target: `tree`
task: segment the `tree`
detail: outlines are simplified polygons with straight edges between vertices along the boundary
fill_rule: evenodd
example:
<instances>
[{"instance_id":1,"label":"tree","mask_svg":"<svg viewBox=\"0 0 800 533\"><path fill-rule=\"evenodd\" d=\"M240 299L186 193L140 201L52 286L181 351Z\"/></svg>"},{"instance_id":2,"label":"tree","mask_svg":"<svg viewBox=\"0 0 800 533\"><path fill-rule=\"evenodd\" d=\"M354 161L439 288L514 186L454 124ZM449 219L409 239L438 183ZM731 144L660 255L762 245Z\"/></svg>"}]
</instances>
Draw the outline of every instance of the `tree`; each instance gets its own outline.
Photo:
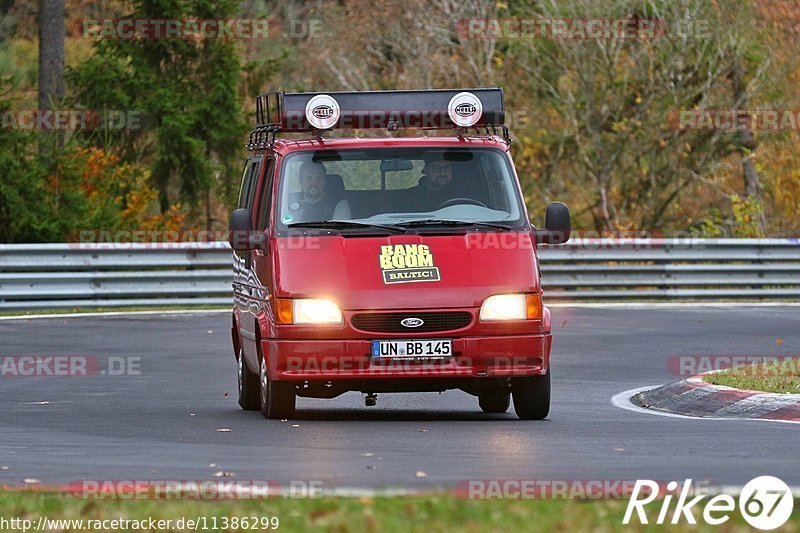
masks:
<instances>
[{"instance_id":1,"label":"tree","mask_svg":"<svg viewBox=\"0 0 800 533\"><path fill-rule=\"evenodd\" d=\"M39 31L39 65L38 88L38 105L40 112L54 109L54 104L59 105L64 96L64 66L65 58L64 49L65 27L65 5L64 0L40 0L38 21ZM63 134L57 134L58 145L63 144ZM40 147L41 151L45 149L44 145Z\"/></svg>"},{"instance_id":2,"label":"tree","mask_svg":"<svg viewBox=\"0 0 800 533\"><path fill-rule=\"evenodd\" d=\"M517 16L551 19L599 19L660 20L666 24L666 34L653 38L630 39L614 36L605 39L567 40L563 39L520 41L511 48L508 60L519 73L517 89L537 96L532 109L553 110L542 119L540 130L532 132L522 141L541 144L540 156L551 160L541 166L541 182L548 183L586 207L595 228L603 230L628 229L653 230L686 216L678 201L688 192L700 184L714 184L713 173L720 163L738 149L735 135L722 131L696 131L676 127L681 112L713 107L730 108L734 102L727 84L727 75L738 56L749 44L726 23L724 15L712 5L700 0L630 2L619 0L596 2L580 0L562 4L553 0L518 9ZM707 21L707 26L698 27L698 21Z\"/></svg>"},{"instance_id":3,"label":"tree","mask_svg":"<svg viewBox=\"0 0 800 533\"><path fill-rule=\"evenodd\" d=\"M206 204L206 226L211 224L209 203L211 191L230 191L238 174L237 156L244 143L246 128L237 91L241 74L241 66L235 42L224 40L145 39L141 40L98 40L95 45L96 52L89 61L70 72L68 76L79 103L93 109L111 109L131 111L147 117L148 127L139 131L127 131L108 141L94 139L97 144L113 142L126 161L146 161L150 166L152 182L159 192L161 211L166 212L173 201L184 200L196 207ZM238 3L232 0L140 0L134 3L129 18L182 20L194 18L224 19L235 15Z\"/></svg>"}]
</instances>

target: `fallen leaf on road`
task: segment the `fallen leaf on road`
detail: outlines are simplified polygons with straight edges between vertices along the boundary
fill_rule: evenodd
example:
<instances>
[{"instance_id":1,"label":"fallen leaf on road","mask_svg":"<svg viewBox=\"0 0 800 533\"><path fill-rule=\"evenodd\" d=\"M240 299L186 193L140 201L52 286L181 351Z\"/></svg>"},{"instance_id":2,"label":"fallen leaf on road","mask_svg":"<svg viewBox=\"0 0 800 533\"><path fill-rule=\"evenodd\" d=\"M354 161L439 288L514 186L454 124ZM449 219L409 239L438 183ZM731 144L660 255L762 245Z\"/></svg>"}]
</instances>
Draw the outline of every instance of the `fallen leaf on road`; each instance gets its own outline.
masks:
<instances>
[{"instance_id":1,"label":"fallen leaf on road","mask_svg":"<svg viewBox=\"0 0 800 533\"><path fill-rule=\"evenodd\" d=\"M369 452L367 453L360 454L365 457L370 457L374 456L374 453Z\"/></svg>"},{"instance_id":2,"label":"fallen leaf on road","mask_svg":"<svg viewBox=\"0 0 800 533\"><path fill-rule=\"evenodd\" d=\"M426 429L419 429L416 431L421 432L427 432L430 430Z\"/></svg>"},{"instance_id":3,"label":"fallen leaf on road","mask_svg":"<svg viewBox=\"0 0 800 533\"><path fill-rule=\"evenodd\" d=\"M224 397L228 398L231 395L227 392L225 392L224 395Z\"/></svg>"},{"instance_id":4,"label":"fallen leaf on road","mask_svg":"<svg viewBox=\"0 0 800 533\"><path fill-rule=\"evenodd\" d=\"M375 468L375 466L373 465L368 465L365 467L369 470L374 470Z\"/></svg>"},{"instance_id":5,"label":"fallen leaf on road","mask_svg":"<svg viewBox=\"0 0 800 533\"><path fill-rule=\"evenodd\" d=\"M215 468L217 465L216 463L212 463L208 465L210 469L211 468Z\"/></svg>"},{"instance_id":6,"label":"fallen leaf on road","mask_svg":"<svg viewBox=\"0 0 800 533\"><path fill-rule=\"evenodd\" d=\"M298 424L294 424L293 423L292 428L298 428L301 426Z\"/></svg>"},{"instance_id":7,"label":"fallen leaf on road","mask_svg":"<svg viewBox=\"0 0 800 533\"><path fill-rule=\"evenodd\" d=\"M779 345L783 345L783 340L784 339L780 338L776 340L776 344Z\"/></svg>"},{"instance_id":8,"label":"fallen leaf on road","mask_svg":"<svg viewBox=\"0 0 800 533\"><path fill-rule=\"evenodd\" d=\"M427 477L427 474L423 471L417 471L414 477L421 478Z\"/></svg>"},{"instance_id":9,"label":"fallen leaf on road","mask_svg":"<svg viewBox=\"0 0 800 533\"><path fill-rule=\"evenodd\" d=\"M9 467L7 466L0 466L0 470L5 471L9 470Z\"/></svg>"},{"instance_id":10,"label":"fallen leaf on road","mask_svg":"<svg viewBox=\"0 0 800 533\"><path fill-rule=\"evenodd\" d=\"M220 428L215 430L217 431L215 432L231 432L232 430L228 428Z\"/></svg>"},{"instance_id":11,"label":"fallen leaf on road","mask_svg":"<svg viewBox=\"0 0 800 533\"><path fill-rule=\"evenodd\" d=\"M234 474L231 472L222 471L218 471L213 474L213 477L234 477Z\"/></svg>"},{"instance_id":12,"label":"fallen leaf on road","mask_svg":"<svg viewBox=\"0 0 800 533\"><path fill-rule=\"evenodd\" d=\"M31 478L27 478L23 480L24 485L25 484L39 484L40 482L39 480Z\"/></svg>"}]
</instances>

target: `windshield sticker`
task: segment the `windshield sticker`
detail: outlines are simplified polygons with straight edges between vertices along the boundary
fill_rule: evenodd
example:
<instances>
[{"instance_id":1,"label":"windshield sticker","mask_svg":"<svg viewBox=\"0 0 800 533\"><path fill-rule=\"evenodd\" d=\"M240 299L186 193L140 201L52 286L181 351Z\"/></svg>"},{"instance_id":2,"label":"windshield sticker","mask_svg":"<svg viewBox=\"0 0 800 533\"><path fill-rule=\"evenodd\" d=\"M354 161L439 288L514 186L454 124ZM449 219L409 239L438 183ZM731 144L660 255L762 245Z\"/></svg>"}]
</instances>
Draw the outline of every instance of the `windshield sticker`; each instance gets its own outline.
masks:
<instances>
[{"instance_id":1,"label":"windshield sticker","mask_svg":"<svg viewBox=\"0 0 800 533\"><path fill-rule=\"evenodd\" d=\"M434 260L428 245L420 244L407 244L403 245L382 245L379 258L384 284L419 282L440 281L440 275L438 267L434 266Z\"/></svg>"}]
</instances>

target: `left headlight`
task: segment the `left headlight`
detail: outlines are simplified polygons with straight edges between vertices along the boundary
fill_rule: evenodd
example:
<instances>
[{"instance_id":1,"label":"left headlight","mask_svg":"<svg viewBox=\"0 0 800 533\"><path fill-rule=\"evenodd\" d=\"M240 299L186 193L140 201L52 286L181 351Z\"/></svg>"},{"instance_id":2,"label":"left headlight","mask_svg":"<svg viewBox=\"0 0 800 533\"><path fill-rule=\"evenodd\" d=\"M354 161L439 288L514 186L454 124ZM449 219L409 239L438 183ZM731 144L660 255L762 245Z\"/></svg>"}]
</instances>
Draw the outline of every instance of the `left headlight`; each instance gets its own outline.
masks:
<instances>
[{"instance_id":1,"label":"left headlight","mask_svg":"<svg viewBox=\"0 0 800 533\"><path fill-rule=\"evenodd\" d=\"M496 321L515 320L536 319L541 317L541 296L537 293L530 293L526 294L505 294L493 295L489 297L483 302L480 312L480 321Z\"/></svg>"},{"instance_id":2,"label":"left headlight","mask_svg":"<svg viewBox=\"0 0 800 533\"><path fill-rule=\"evenodd\" d=\"M335 302L325 299L278 299L277 304L277 322L283 324L342 324L343 320L341 310Z\"/></svg>"},{"instance_id":3,"label":"left headlight","mask_svg":"<svg viewBox=\"0 0 800 533\"><path fill-rule=\"evenodd\" d=\"M320 299L297 299L293 301L293 316L295 324L341 324L343 320L341 311L336 303L330 300Z\"/></svg>"}]
</instances>

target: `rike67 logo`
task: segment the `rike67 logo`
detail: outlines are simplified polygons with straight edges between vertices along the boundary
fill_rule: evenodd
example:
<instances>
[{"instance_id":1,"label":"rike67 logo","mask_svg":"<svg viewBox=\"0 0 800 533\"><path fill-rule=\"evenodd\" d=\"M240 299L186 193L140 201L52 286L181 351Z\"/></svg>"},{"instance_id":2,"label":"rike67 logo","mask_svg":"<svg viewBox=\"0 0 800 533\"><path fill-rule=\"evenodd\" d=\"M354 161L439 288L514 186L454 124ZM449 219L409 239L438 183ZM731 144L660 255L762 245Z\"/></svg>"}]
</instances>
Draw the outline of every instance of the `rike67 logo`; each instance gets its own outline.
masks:
<instances>
[{"instance_id":1,"label":"rike67 logo","mask_svg":"<svg viewBox=\"0 0 800 533\"><path fill-rule=\"evenodd\" d=\"M761 530L773 530L783 525L792 514L794 502L791 490L782 480L772 476L760 476L748 482L743 488L739 496L738 509L747 523L754 528ZM696 524L695 511L702 514L702 519L709 525L720 525L728 521L737 507L734 496L726 494L719 494L709 498L707 494L695 495L692 486L692 480L688 478L680 489L675 506L671 509L678 483L674 480L667 484L667 493L661 501L655 524L679 524L683 518L689 524ZM623 524L630 524L634 510L641 524L648 524L649 519L645 507L651 503L658 505L659 485L653 480L637 480L635 485L623 519Z\"/></svg>"}]
</instances>

